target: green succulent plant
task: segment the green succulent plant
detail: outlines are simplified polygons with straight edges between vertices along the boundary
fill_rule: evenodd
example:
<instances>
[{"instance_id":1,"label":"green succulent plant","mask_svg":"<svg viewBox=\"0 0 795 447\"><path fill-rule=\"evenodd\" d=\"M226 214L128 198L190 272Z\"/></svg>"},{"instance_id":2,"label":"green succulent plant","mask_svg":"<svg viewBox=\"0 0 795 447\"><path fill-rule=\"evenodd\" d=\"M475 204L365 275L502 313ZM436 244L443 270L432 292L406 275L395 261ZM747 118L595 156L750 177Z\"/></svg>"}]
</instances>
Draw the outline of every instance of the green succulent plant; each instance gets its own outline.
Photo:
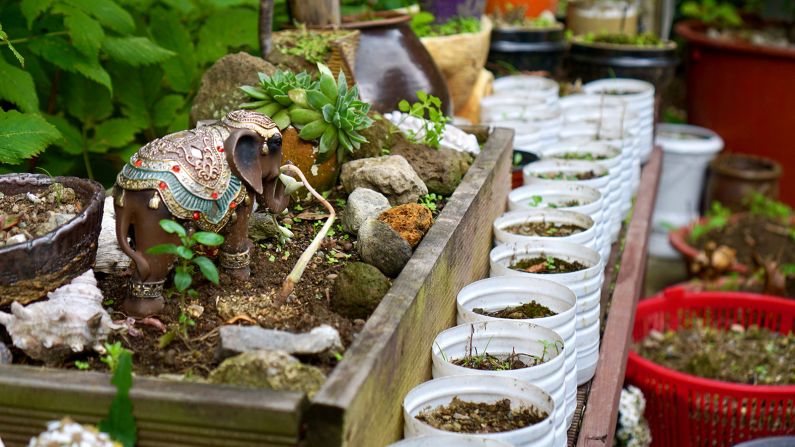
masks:
<instances>
[{"instance_id":1,"label":"green succulent plant","mask_svg":"<svg viewBox=\"0 0 795 447\"><path fill-rule=\"evenodd\" d=\"M320 74L319 80L313 87L293 89L288 94L295 106L290 108L289 113L291 122L300 129L299 137L308 141L319 139L318 162L323 162L335 153L340 164L346 156L368 141L358 132L371 126L373 122L367 115L370 105L360 100L357 85L348 89L345 75L341 70L336 83L329 68L321 63L317 63Z\"/></svg>"},{"instance_id":2,"label":"green succulent plant","mask_svg":"<svg viewBox=\"0 0 795 447\"><path fill-rule=\"evenodd\" d=\"M242 103L240 107L246 109L253 109L268 116L276 123L280 130L283 130L291 124L289 110L294 104L289 95L289 90L300 89L315 89L317 82L312 80L311 76L305 72L296 74L289 71L278 70L271 76L258 72L259 84L254 86L243 86L239 87L255 101Z\"/></svg>"}]
</instances>

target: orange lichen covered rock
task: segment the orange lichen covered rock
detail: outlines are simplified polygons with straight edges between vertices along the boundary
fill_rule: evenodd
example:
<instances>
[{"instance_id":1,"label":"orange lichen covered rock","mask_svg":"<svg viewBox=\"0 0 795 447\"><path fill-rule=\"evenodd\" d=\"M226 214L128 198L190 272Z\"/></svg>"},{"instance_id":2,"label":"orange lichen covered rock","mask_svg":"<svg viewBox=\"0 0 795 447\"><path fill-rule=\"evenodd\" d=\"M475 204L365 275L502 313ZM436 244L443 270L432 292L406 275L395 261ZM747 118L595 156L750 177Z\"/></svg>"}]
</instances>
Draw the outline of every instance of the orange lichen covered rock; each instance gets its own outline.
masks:
<instances>
[{"instance_id":1,"label":"orange lichen covered rock","mask_svg":"<svg viewBox=\"0 0 795 447\"><path fill-rule=\"evenodd\" d=\"M377 219L387 224L398 233L413 249L417 246L433 223L433 219L431 211L426 207L415 203L396 206L381 213Z\"/></svg>"}]
</instances>

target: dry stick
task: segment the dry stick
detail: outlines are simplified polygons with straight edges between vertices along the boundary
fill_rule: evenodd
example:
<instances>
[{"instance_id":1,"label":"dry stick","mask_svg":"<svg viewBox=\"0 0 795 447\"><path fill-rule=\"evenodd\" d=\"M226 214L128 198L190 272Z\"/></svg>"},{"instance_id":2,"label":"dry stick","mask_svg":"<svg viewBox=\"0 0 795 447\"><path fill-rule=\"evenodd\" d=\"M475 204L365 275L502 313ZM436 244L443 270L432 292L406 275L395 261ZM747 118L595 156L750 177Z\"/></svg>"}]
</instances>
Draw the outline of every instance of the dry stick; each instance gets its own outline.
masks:
<instances>
[{"instance_id":1,"label":"dry stick","mask_svg":"<svg viewBox=\"0 0 795 447\"><path fill-rule=\"evenodd\" d=\"M281 167L280 171L288 171L298 175L306 188L317 200L327 208L329 212L329 216L325 223L307 248L300 257L290 273L284 281L280 290L276 298L278 303L282 304L286 302L287 298L292 292L295 286L301 278L304 271L310 260L318 249L321 243L332 226L335 219L335 211L332 205L315 190L309 183L300 169L293 165L289 164Z\"/></svg>"}]
</instances>

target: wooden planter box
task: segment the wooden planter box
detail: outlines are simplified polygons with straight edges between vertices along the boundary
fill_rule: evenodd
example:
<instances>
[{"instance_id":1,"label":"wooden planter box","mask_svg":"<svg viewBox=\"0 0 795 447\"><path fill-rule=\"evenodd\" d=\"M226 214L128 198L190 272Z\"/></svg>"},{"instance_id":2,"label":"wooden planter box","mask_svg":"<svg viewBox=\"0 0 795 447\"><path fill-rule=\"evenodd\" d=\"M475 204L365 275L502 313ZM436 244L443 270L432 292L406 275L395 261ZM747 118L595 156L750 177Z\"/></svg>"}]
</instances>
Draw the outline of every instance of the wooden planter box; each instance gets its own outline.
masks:
<instances>
[{"instance_id":1,"label":"wooden planter box","mask_svg":"<svg viewBox=\"0 0 795 447\"><path fill-rule=\"evenodd\" d=\"M237 387L168 381L142 377L135 377L131 396L139 429L139 447L296 445L303 440L314 446L382 446L398 439L402 436L402 399L411 388L430 377L430 341L439 332L455 322L455 297L458 289L487 275L492 221L503 212L510 186L510 172L513 131L495 128L491 133L480 154L411 259L317 395L311 401L301 393L245 389ZM0 436L7 447L26 446L30 438L43 430L46 422L68 416L85 423L95 423L105 416L115 393L108 374L10 365L0 367Z\"/></svg>"}]
</instances>

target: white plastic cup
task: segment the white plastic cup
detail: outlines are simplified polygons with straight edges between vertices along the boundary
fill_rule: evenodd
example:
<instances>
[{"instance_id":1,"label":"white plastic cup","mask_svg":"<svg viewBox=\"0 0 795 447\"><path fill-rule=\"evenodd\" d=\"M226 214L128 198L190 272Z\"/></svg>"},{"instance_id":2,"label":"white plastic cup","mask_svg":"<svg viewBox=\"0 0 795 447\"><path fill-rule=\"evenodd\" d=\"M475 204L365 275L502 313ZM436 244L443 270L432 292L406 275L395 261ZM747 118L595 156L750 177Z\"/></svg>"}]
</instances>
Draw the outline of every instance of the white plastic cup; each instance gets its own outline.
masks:
<instances>
[{"instance_id":1,"label":"white plastic cup","mask_svg":"<svg viewBox=\"0 0 795 447\"><path fill-rule=\"evenodd\" d=\"M567 427L565 409L565 345L562 337L551 329L532 323L516 320L503 321L486 321L462 324L441 332L436 337L432 346L432 377L437 378L458 375L494 375L502 377L512 377L537 386L551 395L555 402L555 418L556 445L565 445ZM545 363L521 369L498 371L477 370L456 365L451 361L467 356L471 353L475 355L487 353L500 357L514 353L527 354L545 359Z\"/></svg>"},{"instance_id":2,"label":"white plastic cup","mask_svg":"<svg viewBox=\"0 0 795 447\"><path fill-rule=\"evenodd\" d=\"M494 439L477 438L473 437L469 438L446 435L432 435L428 436L423 436L402 440L389 445L388 447L512 447L512 444Z\"/></svg>"},{"instance_id":3,"label":"white plastic cup","mask_svg":"<svg viewBox=\"0 0 795 447\"><path fill-rule=\"evenodd\" d=\"M505 213L496 219L493 224L495 244L521 243L539 239L550 239L561 240L581 244L590 248L598 250L597 227L593 219L586 215L572 211L552 209L543 209L516 211ZM576 225L584 230L567 236L532 236L522 235L510 232L506 229L514 225L519 225L534 222L548 222L566 225Z\"/></svg>"},{"instance_id":4,"label":"white plastic cup","mask_svg":"<svg viewBox=\"0 0 795 447\"><path fill-rule=\"evenodd\" d=\"M539 76L527 75L512 75L498 78L491 84L495 95L509 95L532 96L541 98L550 103L557 102L559 97L559 86L557 82L551 79Z\"/></svg>"},{"instance_id":5,"label":"white plastic cup","mask_svg":"<svg viewBox=\"0 0 795 447\"><path fill-rule=\"evenodd\" d=\"M404 438L411 438L427 435L446 435L461 438L480 438L501 440L517 446L530 447L550 447L554 445L555 435L554 428L554 401L550 395L537 386L513 378L488 375L465 375L445 377L431 380L417 386L406 395L403 402L404 426ZM547 418L533 425L515 430L500 433L474 434L453 433L437 429L420 421L416 417L422 410L430 410L443 405L448 405L455 396L464 401L493 403L503 399L510 399L512 408L533 406L548 414Z\"/></svg>"},{"instance_id":6,"label":"white plastic cup","mask_svg":"<svg viewBox=\"0 0 795 447\"><path fill-rule=\"evenodd\" d=\"M575 294L567 287L558 283L543 279L516 277L485 278L465 286L457 295L457 324L480 322L518 321L534 323L552 329L563 338L564 346L575 349L564 349L566 408L566 427L571 424L577 403L576 336L575 322L577 299ZM555 315L542 318L515 320L492 317L473 312L473 309L478 308L491 312L526 303L534 301L549 308Z\"/></svg>"}]
</instances>

